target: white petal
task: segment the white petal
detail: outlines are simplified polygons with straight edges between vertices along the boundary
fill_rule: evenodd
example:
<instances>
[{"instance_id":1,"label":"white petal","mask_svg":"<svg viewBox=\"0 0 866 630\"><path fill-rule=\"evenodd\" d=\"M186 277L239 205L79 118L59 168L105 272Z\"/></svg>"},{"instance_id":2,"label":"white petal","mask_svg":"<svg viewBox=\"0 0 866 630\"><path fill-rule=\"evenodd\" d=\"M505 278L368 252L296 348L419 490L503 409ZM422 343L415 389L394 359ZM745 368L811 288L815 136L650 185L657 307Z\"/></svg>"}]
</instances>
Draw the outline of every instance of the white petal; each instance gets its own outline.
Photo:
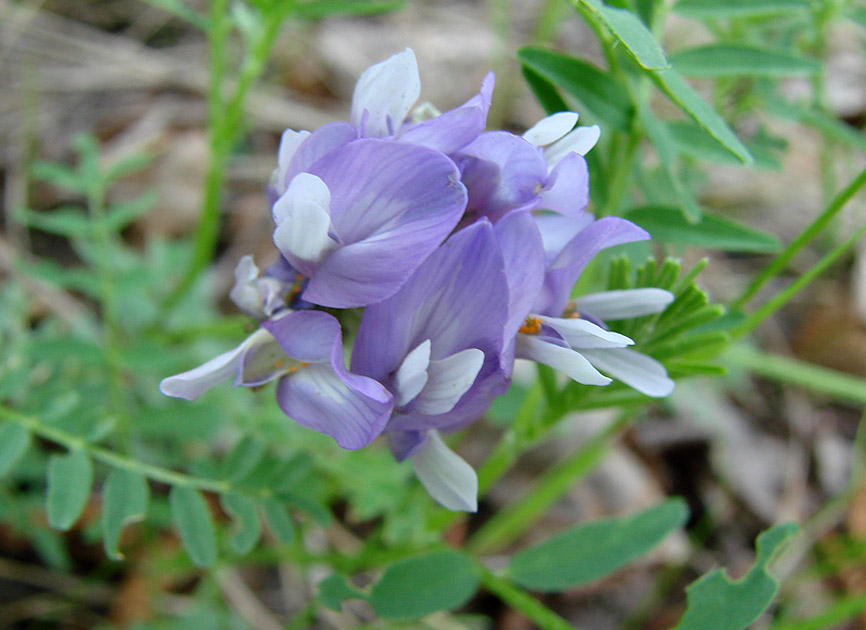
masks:
<instances>
[{"instance_id":1,"label":"white petal","mask_svg":"<svg viewBox=\"0 0 866 630\"><path fill-rule=\"evenodd\" d=\"M330 235L332 229L329 211L330 201L330 192L322 180L315 176L307 173L301 173L293 179L287 191L275 204L273 210L274 219L277 224L273 237L275 245L291 262L295 259L309 263L317 263L339 245Z\"/></svg>"},{"instance_id":2,"label":"white petal","mask_svg":"<svg viewBox=\"0 0 866 630\"><path fill-rule=\"evenodd\" d=\"M608 385L612 380L599 373L582 354L576 351L553 344L537 337L518 333L516 337L516 356L547 365L565 374L579 383L590 385Z\"/></svg>"},{"instance_id":3,"label":"white petal","mask_svg":"<svg viewBox=\"0 0 866 630\"><path fill-rule=\"evenodd\" d=\"M471 466L446 446L436 430L429 432L424 446L412 456L411 460L417 476L428 492L435 500L448 509L456 511L477 512L478 477Z\"/></svg>"},{"instance_id":4,"label":"white petal","mask_svg":"<svg viewBox=\"0 0 866 630\"><path fill-rule=\"evenodd\" d=\"M596 144L600 136L600 129L597 125L578 127L566 136L547 147L544 151L544 156L548 166L552 168L563 158L570 153L575 152L585 156Z\"/></svg>"},{"instance_id":5,"label":"white petal","mask_svg":"<svg viewBox=\"0 0 866 630\"><path fill-rule=\"evenodd\" d=\"M443 414L451 411L466 391L470 388L482 366L484 359L484 354L480 349L472 348L461 351L442 359L431 361L428 370L429 380L417 399L414 408L415 412L431 415Z\"/></svg>"},{"instance_id":6,"label":"white petal","mask_svg":"<svg viewBox=\"0 0 866 630\"><path fill-rule=\"evenodd\" d=\"M272 210L275 223L279 224L285 221L294 206L301 205L313 205L321 207L327 211L330 207L330 191L325 183L318 177L309 173L300 173L293 178L285 192L274 205Z\"/></svg>"},{"instance_id":7,"label":"white petal","mask_svg":"<svg viewBox=\"0 0 866 630\"><path fill-rule=\"evenodd\" d=\"M591 322L577 318L554 318L535 315L541 322L557 331L573 349L580 350L587 348L620 348L635 344L633 340L621 334L606 330Z\"/></svg>"},{"instance_id":8,"label":"white petal","mask_svg":"<svg viewBox=\"0 0 866 630\"><path fill-rule=\"evenodd\" d=\"M295 131L291 129L286 129L282 134L278 152L278 172L283 175L287 172L289 164L295 153L300 145L307 137L311 135L309 131ZM281 186L285 186L285 182L279 182Z\"/></svg>"},{"instance_id":9,"label":"white petal","mask_svg":"<svg viewBox=\"0 0 866 630\"><path fill-rule=\"evenodd\" d=\"M525 132L522 137L535 146L545 146L561 138L567 134L573 129L578 120L578 114L573 112L558 112L541 120Z\"/></svg>"},{"instance_id":10,"label":"white petal","mask_svg":"<svg viewBox=\"0 0 866 630\"><path fill-rule=\"evenodd\" d=\"M234 271L235 283L229 294L230 299L243 311L255 317L264 318L263 299L256 283L259 275L259 269L255 264L252 256L246 255L240 259Z\"/></svg>"},{"instance_id":11,"label":"white petal","mask_svg":"<svg viewBox=\"0 0 866 630\"><path fill-rule=\"evenodd\" d=\"M654 359L636 351L625 349L608 349L604 350L589 350L584 353L592 363L612 376L642 393L652 397L665 397L673 391L675 385L674 381L669 378L663 365Z\"/></svg>"},{"instance_id":12,"label":"white petal","mask_svg":"<svg viewBox=\"0 0 866 630\"><path fill-rule=\"evenodd\" d=\"M236 348L220 355L192 370L163 379L160 383L159 388L162 393L168 396L194 400L215 384L231 378L237 374L243 354L252 345L258 343L272 336L266 331L260 328Z\"/></svg>"},{"instance_id":13,"label":"white petal","mask_svg":"<svg viewBox=\"0 0 866 630\"><path fill-rule=\"evenodd\" d=\"M363 120L363 135L367 137L383 137L395 134L420 95L420 80L414 51L407 49L378 64L373 65L364 72L357 82L353 96L350 121L356 128L360 128ZM364 116L365 109L369 114Z\"/></svg>"},{"instance_id":14,"label":"white petal","mask_svg":"<svg viewBox=\"0 0 866 630\"><path fill-rule=\"evenodd\" d=\"M668 291L657 288L642 288L638 289L609 291L585 295L578 299L578 308L585 311L602 320L612 320L632 318L661 312L673 301L674 295Z\"/></svg>"},{"instance_id":15,"label":"white petal","mask_svg":"<svg viewBox=\"0 0 866 630\"><path fill-rule=\"evenodd\" d=\"M400 407L414 400L424 388L428 380L427 369L430 363L431 341L428 339L421 343L406 356L394 376L394 387L395 407Z\"/></svg>"}]
</instances>

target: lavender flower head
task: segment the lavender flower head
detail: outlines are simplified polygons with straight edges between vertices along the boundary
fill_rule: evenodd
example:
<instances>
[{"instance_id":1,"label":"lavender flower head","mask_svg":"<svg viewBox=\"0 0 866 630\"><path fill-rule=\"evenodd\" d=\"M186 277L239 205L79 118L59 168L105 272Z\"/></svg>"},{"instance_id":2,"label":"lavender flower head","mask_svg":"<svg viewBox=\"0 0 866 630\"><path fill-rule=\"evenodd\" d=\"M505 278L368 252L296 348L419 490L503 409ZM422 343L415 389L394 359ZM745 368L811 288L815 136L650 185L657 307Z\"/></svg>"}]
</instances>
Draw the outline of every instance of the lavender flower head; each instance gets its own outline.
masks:
<instances>
[{"instance_id":1,"label":"lavender flower head","mask_svg":"<svg viewBox=\"0 0 866 630\"><path fill-rule=\"evenodd\" d=\"M670 303L670 293L654 289L600 293L570 301L571 288L590 259L604 247L650 237L629 221L612 217L595 220L587 211L589 177L584 156L599 139L599 127L576 127L577 113L563 112L545 118L521 136L502 131L484 131L493 88L493 74L486 76L478 94L459 107L440 114L428 106L414 107L421 90L414 53L408 49L364 71L356 86L349 121L331 123L311 132L287 130L282 136L276 169L268 187L277 261L262 273L250 256L240 259L231 296L240 309L260 322L258 329L237 347L193 369L164 379L159 386L165 395L193 400L222 380L253 388L275 380L277 402L284 413L301 425L331 436L342 448L357 450L383 434L397 459L408 459L431 496L449 509L473 511L477 508L477 478L472 468L446 445L441 434L462 429L478 419L509 385L515 357L534 360L556 368L581 383L604 386L614 377L651 396L666 396L674 385L659 362L629 349L632 339L606 329L604 321L656 313ZM339 309L363 309L353 345L347 369Z\"/></svg>"}]
</instances>

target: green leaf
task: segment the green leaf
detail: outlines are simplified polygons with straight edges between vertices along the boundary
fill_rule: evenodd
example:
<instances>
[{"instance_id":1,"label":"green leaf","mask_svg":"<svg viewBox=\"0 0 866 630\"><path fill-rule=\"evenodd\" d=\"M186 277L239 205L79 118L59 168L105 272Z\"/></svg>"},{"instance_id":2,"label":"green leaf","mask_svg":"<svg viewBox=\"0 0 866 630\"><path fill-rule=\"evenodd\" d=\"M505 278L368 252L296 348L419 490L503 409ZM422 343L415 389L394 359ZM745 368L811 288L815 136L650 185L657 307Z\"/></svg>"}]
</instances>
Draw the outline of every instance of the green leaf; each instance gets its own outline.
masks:
<instances>
[{"instance_id":1,"label":"green leaf","mask_svg":"<svg viewBox=\"0 0 866 630\"><path fill-rule=\"evenodd\" d=\"M120 204L116 204L112 206L106 219L106 223L109 229L115 232L119 232L132 222L148 213L153 207L158 199L159 195L156 190L152 190L133 200Z\"/></svg>"},{"instance_id":2,"label":"green leaf","mask_svg":"<svg viewBox=\"0 0 866 630\"><path fill-rule=\"evenodd\" d=\"M778 589L778 581L767 572L767 565L784 542L798 532L798 525L791 523L777 525L760 535L757 542L757 560L746 576L734 582L720 569L703 576L687 587L687 610L674 630L743 630L756 620L770 604Z\"/></svg>"},{"instance_id":3,"label":"green leaf","mask_svg":"<svg viewBox=\"0 0 866 630\"><path fill-rule=\"evenodd\" d=\"M245 436L237 442L224 463L224 474L226 478L234 481L238 481L246 476L249 472L255 468L265 454L267 446L264 443L250 436Z\"/></svg>"},{"instance_id":4,"label":"green leaf","mask_svg":"<svg viewBox=\"0 0 866 630\"><path fill-rule=\"evenodd\" d=\"M279 502L271 498L264 500L264 509L266 518L271 531L279 542L286 545L291 544L295 538L295 530L294 525L287 513L285 507Z\"/></svg>"},{"instance_id":5,"label":"green leaf","mask_svg":"<svg viewBox=\"0 0 866 630\"><path fill-rule=\"evenodd\" d=\"M638 109L641 122L648 137L658 154L662 171L666 176L670 188L674 193L677 200L681 203L686 215L690 221L696 221L700 219L702 211L691 192L682 181L676 168L677 147L667 127L652 114L649 108L642 107Z\"/></svg>"},{"instance_id":6,"label":"green leaf","mask_svg":"<svg viewBox=\"0 0 866 630\"><path fill-rule=\"evenodd\" d=\"M719 142L700 127L689 121L672 121L667 123L667 127L679 153L703 161L734 166L744 166L743 162L733 155ZM754 158L754 164L751 166L769 169L780 169L780 164L775 156L775 152L783 148L766 135L757 134L747 146Z\"/></svg>"},{"instance_id":7,"label":"green leaf","mask_svg":"<svg viewBox=\"0 0 866 630\"><path fill-rule=\"evenodd\" d=\"M147 167L151 162L151 157L143 153L135 153L121 158L116 161L107 167L102 177L106 183L110 183L133 172L139 171Z\"/></svg>"},{"instance_id":8,"label":"green leaf","mask_svg":"<svg viewBox=\"0 0 866 630\"><path fill-rule=\"evenodd\" d=\"M180 0L144 0L150 4L161 8L177 17L182 19L188 22L203 32L207 32L210 27L209 20L192 9Z\"/></svg>"},{"instance_id":9,"label":"green leaf","mask_svg":"<svg viewBox=\"0 0 866 630\"><path fill-rule=\"evenodd\" d=\"M229 539L229 544L232 550L239 554L246 554L254 548L261 534L261 525L256 508L256 502L251 498L244 495L231 493L221 496L221 503L223 507L236 523L235 531Z\"/></svg>"},{"instance_id":10,"label":"green leaf","mask_svg":"<svg viewBox=\"0 0 866 630\"><path fill-rule=\"evenodd\" d=\"M527 588L542 591L557 591L600 579L648 552L670 533L684 524L689 513L683 499L673 498L651 508L630 516L599 520L574 527L513 556L509 565L510 574L516 582Z\"/></svg>"},{"instance_id":11,"label":"green leaf","mask_svg":"<svg viewBox=\"0 0 866 630\"><path fill-rule=\"evenodd\" d=\"M537 73L526 66L522 66L522 72L527 83L541 106L548 115L559 112L569 110L568 106L552 83Z\"/></svg>"},{"instance_id":12,"label":"green leaf","mask_svg":"<svg viewBox=\"0 0 866 630\"><path fill-rule=\"evenodd\" d=\"M194 564L204 568L212 566L216 560L217 554L217 547L214 527L208 505L199 491L193 488L184 486L173 486L170 492L169 501L172 514L178 527L183 545Z\"/></svg>"},{"instance_id":13,"label":"green leaf","mask_svg":"<svg viewBox=\"0 0 866 630\"><path fill-rule=\"evenodd\" d=\"M597 0L580 0L583 5L608 27L616 37L622 42L626 49L642 67L651 70L665 69L670 65L656 39L640 19L628 10L610 7Z\"/></svg>"},{"instance_id":14,"label":"green leaf","mask_svg":"<svg viewBox=\"0 0 866 630\"><path fill-rule=\"evenodd\" d=\"M82 194L86 194L86 182L83 182L77 173L64 165L53 162L45 162L39 161L32 165L30 170L33 177L59 188L75 193Z\"/></svg>"},{"instance_id":15,"label":"green leaf","mask_svg":"<svg viewBox=\"0 0 866 630\"><path fill-rule=\"evenodd\" d=\"M335 15L367 15L378 14L400 10L404 5L404 0L317 0L297 3L293 10L296 17L303 19L319 19Z\"/></svg>"},{"instance_id":16,"label":"green leaf","mask_svg":"<svg viewBox=\"0 0 866 630\"><path fill-rule=\"evenodd\" d=\"M336 574L333 574L321 581L318 585L319 592L318 596L320 601L327 607L337 612L341 612L341 605L344 600L358 598L365 599L364 595L350 586L344 577Z\"/></svg>"},{"instance_id":17,"label":"green leaf","mask_svg":"<svg viewBox=\"0 0 866 630\"><path fill-rule=\"evenodd\" d=\"M668 69L649 74L661 90L699 125L744 163L749 164L754 160L745 146L724 121L682 78L674 69Z\"/></svg>"},{"instance_id":18,"label":"green leaf","mask_svg":"<svg viewBox=\"0 0 866 630\"><path fill-rule=\"evenodd\" d=\"M0 479L13 469L29 448L31 440L31 434L23 427L17 424L7 423L0 427Z\"/></svg>"},{"instance_id":19,"label":"green leaf","mask_svg":"<svg viewBox=\"0 0 866 630\"><path fill-rule=\"evenodd\" d=\"M627 90L608 74L589 63L539 47L524 47L518 51L518 59L524 66L567 92L578 100L583 110L601 122L613 128L627 132L633 112L633 108Z\"/></svg>"},{"instance_id":20,"label":"green leaf","mask_svg":"<svg viewBox=\"0 0 866 630\"><path fill-rule=\"evenodd\" d=\"M125 525L144 518L149 500L149 487L145 478L138 473L119 469L115 469L110 472L105 483L103 494L102 517L102 531L105 550L107 555L111 558L121 560L123 556L118 549L121 531Z\"/></svg>"},{"instance_id":21,"label":"green leaf","mask_svg":"<svg viewBox=\"0 0 866 630\"><path fill-rule=\"evenodd\" d=\"M51 527L65 531L72 527L80 515L88 499L93 479L93 466L89 457L83 451L73 451L65 455L55 455L50 458L47 471L47 494L46 503L48 522Z\"/></svg>"},{"instance_id":22,"label":"green leaf","mask_svg":"<svg viewBox=\"0 0 866 630\"><path fill-rule=\"evenodd\" d=\"M648 206L629 211L623 216L649 231L654 239L668 243L700 247L722 251L756 253L768 253L778 251L780 246L779 238L768 232L750 227L726 217L705 213L697 223L691 223L678 208L659 206Z\"/></svg>"},{"instance_id":23,"label":"green leaf","mask_svg":"<svg viewBox=\"0 0 866 630\"><path fill-rule=\"evenodd\" d=\"M467 602L474 594L478 585L478 577L471 560L461 553L449 550L431 552L398 562L387 567L381 579L372 586L369 600L376 613L384 618L417 618L440 610L453 609Z\"/></svg>"},{"instance_id":24,"label":"green leaf","mask_svg":"<svg viewBox=\"0 0 866 630\"><path fill-rule=\"evenodd\" d=\"M808 0L681 0L674 5L674 10L683 16L706 19L706 18L721 19L741 17L749 17L796 13L809 11L810 5Z\"/></svg>"},{"instance_id":25,"label":"green leaf","mask_svg":"<svg viewBox=\"0 0 866 630\"><path fill-rule=\"evenodd\" d=\"M48 212L38 212L22 207L16 207L13 211L13 216L16 220L25 225L47 233L56 234L70 238L77 239L85 238L91 235L92 231L91 223L82 208L71 206L64 206Z\"/></svg>"},{"instance_id":26,"label":"green leaf","mask_svg":"<svg viewBox=\"0 0 866 630\"><path fill-rule=\"evenodd\" d=\"M820 73L821 65L813 60L793 54L786 50L777 50L743 45L715 44L677 51L671 55L671 62L678 72L684 75L698 77L753 76L771 77L804 76Z\"/></svg>"}]
</instances>

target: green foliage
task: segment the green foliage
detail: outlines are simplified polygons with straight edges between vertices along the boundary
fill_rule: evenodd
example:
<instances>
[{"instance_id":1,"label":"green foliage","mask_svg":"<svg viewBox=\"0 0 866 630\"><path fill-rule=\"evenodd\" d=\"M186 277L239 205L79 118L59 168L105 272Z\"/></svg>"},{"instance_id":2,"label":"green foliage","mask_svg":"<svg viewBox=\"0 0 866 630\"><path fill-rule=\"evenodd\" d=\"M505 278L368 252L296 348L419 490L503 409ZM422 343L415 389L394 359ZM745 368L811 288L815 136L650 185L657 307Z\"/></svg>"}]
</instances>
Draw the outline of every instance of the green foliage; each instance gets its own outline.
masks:
<instances>
[{"instance_id":1,"label":"green foliage","mask_svg":"<svg viewBox=\"0 0 866 630\"><path fill-rule=\"evenodd\" d=\"M477 589L478 579L473 563L464 555L455 551L435 551L398 562L387 567L380 580L375 583L370 592L369 601L376 613L385 618L412 618L419 617L438 611L458 607L470 599Z\"/></svg>"},{"instance_id":2,"label":"green foliage","mask_svg":"<svg viewBox=\"0 0 866 630\"><path fill-rule=\"evenodd\" d=\"M703 18L722 19L740 17L752 17L772 15L782 15L794 12L804 12L809 10L811 4L806 0L763 0L759 2L748 0L679 0L674 6L674 10L684 16L696 18Z\"/></svg>"},{"instance_id":3,"label":"green foliage","mask_svg":"<svg viewBox=\"0 0 866 630\"><path fill-rule=\"evenodd\" d=\"M183 545L193 563L201 567L211 567L217 559L217 547L215 531L208 506L201 493L193 488L180 486L175 486L170 490L169 499L173 518L177 525Z\"/></svg>"},{"instance_id":4,"label":"green foliage","mask_svg":"<svg viewBox=\"0 0 866 630\"><path fill-rule=\"evenodd\" d=\"M811 75L821 72L821 65L812 60L792 54L786 50L774 50L752 46L723 44L716 44L683 50L678 50L671 58L672 65L681 73L687 76L702 77L754 76L777 77Z\"/></svg>"},{"instance_id":5,"label":"green foliage","mask_svg":"<svg viewBox=\"0 0 866 630\"><path fill-rule=\"evenodd\" d=\"M143 519L146 514L150 496L149 487L145 478L140 473L119 469L115 469L110 472L106 479L103 490L102 505L102 535L106 553L111 559L123 559L118 547L121 531L125 525Z\"/></svg>"},{"instance_id":6,"label":"green foliage","mask_svg":"<svg viewBox=\"0 0 866 630\"><path fill-rule=\"evenodd\" d=\"M530 70L538 78L532 88L543 90L545 85L550 85L552 89L561 88L577 100L581 112L589 115L595 120L611 128L623 130L628 128L633 111L627 91L606 73L588 62L537 47L527 47L518 51L518 58L526 69ZM548 83L540 83L540 79Z\"/></svg>"},{"instance_id":7,"label":"green foliage","mask_svg":"<svg viewBox=\"0 0 866 630\"><path fill-rule=\"evenodd\" d=\"M79 517L89 497L93 478L93 466L89 457L81 451L74 451L65 455L55 455L50 458L47 470L47 487L46 506L48 521L52 527L62 530L68 530Z\"/></svg>"},{"instance_id":8,"label":"green foliage","mask_svg":"<svg viewBox=\"0 0 866 630\"><path fill-rule=\"evenodd\" d=\"M633 515L596 521L579 525L520 552L511 558L508 572L516 582L529 589L543 591L558 591L598 580L647 553L670 533L683 525L688 515L685 503L680 499L672 499Z\"/></svg>"},{"instance_id":9,"label":"green foliage","mask_svg":"<svg viewBox=\"0 0 866 630\"><path fill-rule=\"evenodd\" d=\"M27 451L30 445L31 439L30 433L24 428L18 425L10 424L5 424L0 427L0 478L7 474L18 462L24 455Z\"/></svg>"},{"instance_id":10,"label":"green foliage","mask_svg":"<svg viewBox=\"0 0 866 630\"><path fill-rule=\"evenodd\" d=\"M341 610L341 604L344 600L357 598L364 599L364 595L353 588L349 585L344 577L336 574L333 574L323 580L318 585L319 593L318 597L323 604L329 608L338 612Z\"/></svg>"},{"instance_id":11,"label":"green foliage","mask_svg":"<svg viewBox=\"0 0 866 630\"><path fill-rule=\"evenodd\" d=\"M662 49L653 35L636 15L625 9L621 9L608 6L597 0L579 0L581 5L587 8L589 13L603 23L616 37L624 45L626 49L643 68L650 70L658 70L668 68L669 64Z\"/></svg>"},{"instance_id":12,"label":"green foliage","mask_svg":"<svg viewBox=\"0 0 866 630\"><path fill-rule=\"evenodd\" d=\"M723 570L716 570L702 577L687 588L688 601L686 611L674 630L744 630L769 607L778 589L778 582L767 570L768 565L783 543L800 529L794 524L788 523L775 526L758 537L756 562L744 577L735 581L726 576Z\"/></svg>"},{"instance_id":13,"label":"green foliage","mask_svg":"<svg viewBox=\"0 0 866 630\"><path fill-rule=\"evenodd\" d=\"M155 389L160 378L224 351L242 337L246 320L219 315L202 274L212 259L227 162L246 131L244 107L285 22L398 10L404 2L387 0L214 1L207 17L179 0L148 1L204 31L211 46L210 147L204 215L192 243L149 242L143 249L127 246L121 232L154 206L156 193L109 203L111 185L149 163L139 154L105 166L94 137L77 137L73 165L37 161L28 172L62 191L62 203L50 211L13 207L9 219L31 230L62 237L73 247L75 260L18 259L0 291L0 513L4 528L28 541L45 564L66 571L73 565L64 535L32 524L44 500L50 525L103 543L107 557L117 560L123 527L146 516L155 525L176 528L193 565L206 568L249 554L254 563L289 561L300 574L325 566L335 572L319 583L319 596L289 627L307 627L319 604L338 611L345 599L362 598L393 627L417 627L416 618L462 606L482 587L546 630L570 625L523 589L554 591L602 578L647 552L686 519L683 503L674 499L632 516L582 524L511 556L506 573L493 573L478 556L507 549L601 462L648 398L619 383L603 388L564 384L543 368L536 384L514 387L491 413L506 435L478 472L483 493L525 452L552 437L563 419L585 409L618 408L619 415L575 453L569 453L540 473L532 489L495 514L474 517L464 552L441 550L444 525L459 517L435 511L405 464L397 465L383 447L344 454L328 439L290 424L266 395L218 389L193 405L165 399ZM547 112L576 108L584 121L602 124L602 140L590 155L594 211L625 216L651 231L661 252L677 252L688 246L738 253L771 253L779 249L777 237L701 207L700 187L708 164L778 169L787 145L753 120L791 119L815 129L841 152L866 151L863 135L825 110L820 89L824 26L835 8L799 0L680 0L673 9L685 18L704 20L711 44L667 53L655 34L665 32L663 2L576 0L570 4L598 36L605 63L594 63L536 44L517 52L525 78ZM746 302L824 229L866 181L865 171L751 283L728 316L695 282L703 263L685 272L676 260L643 263L646 253L602 257L585 272L577 298L586 290L661 287L676 296L664 313L609 323L662 363L673 378L720 374L719 352L774 311L856 241L856 234L752 315L743 313ZM794 528L780 525L759 537L756 565L738 582L716 570L688 588L688 608L677 629L743 629L767 608L779 587L767 564ZM780 382L794 383L843 400L863 403L863 381L807 364L738 347L724 355L725 361ZM225 608L209 572L203 571L192 609L177 623L144 625L155 628L245 627L245 622ZM335 520L353 551L331 546L321 552L304 544ZM814 93L800 102L782 94L774 80L789 76L809 76ZM48 292L46 312L34 317L27 307L31 283ZM94 489L102 499L99 527L79 518ZM345 577L378 575L371 587L359 592ZM680 75L709 78L710 91L699 93ZM855 598L841 611L815 619L841 619L863 603ZM863 21L862 10L841 4L837 14ZM667 96L680 111L658 107L658 93Z\"/></svg>"},{"instance_id":14,"label":"green foliage","mask_svg":"<svg viewBox=\"0 0 866 630\"><path fill-rule=\"evenodd\" d=\"M221 505L232 518L236 524L235 529L229 540L229 545L234 552L242 555L247 553L253 549L258 541L261 534L261 525L254 500L244 495L231 493L223 495L221 499Z\"/></svg>"},{"instance_id":15,"label":"green foliage","mask_svg":"<svg viewBox=\"0 0 866 630\"><path fill-rule=\"evenodd\" d=\"M771 253L780 250L780 242L777 236L763 230L759 230L720 215L703 214L697 223L690 222L679 209L670 207L651 206L636 208L626 213L624 217L638 224L660 241L684 247L691 246L723 251L758 253Z\"/></svg>"}]
</instances>

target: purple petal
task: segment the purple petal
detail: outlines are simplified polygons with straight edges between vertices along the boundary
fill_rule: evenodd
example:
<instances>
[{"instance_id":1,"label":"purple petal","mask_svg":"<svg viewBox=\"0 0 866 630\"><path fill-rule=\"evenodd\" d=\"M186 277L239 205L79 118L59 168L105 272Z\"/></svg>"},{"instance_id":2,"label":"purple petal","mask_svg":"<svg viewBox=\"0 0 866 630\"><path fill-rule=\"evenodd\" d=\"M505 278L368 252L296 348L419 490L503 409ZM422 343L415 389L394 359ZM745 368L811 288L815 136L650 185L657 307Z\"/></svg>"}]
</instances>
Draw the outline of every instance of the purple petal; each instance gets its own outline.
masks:
<instances>
[{"instance_id":1,"label":"purple petal","mask_svg":"<svg viewBox=\"0 0 866 630\"><path fill-rule=\"evenodd\" d=\"M388 430L422 430L445 426L462 426L477 419L508 385L511 364L503 361L503 341L508 305L508 288L503 259L489 222L481 221L459 231L431 255L399 292L384 302L366 308L357 334L352 359L352 370L384 381L397 369L407 354L426 339L431 339L431 360L438 360L466 349L475 348L484 352L484 361L473 384L450 412L434 416L410 411L394 415Z\"/></svg>"},{"instance_id":2,"label":"purple petal","mask_svg":"<svg viewBox=\"0 0 866 630\"><path fill-rule=\"evenodd\" d=\"M459 158L462 172L462 180L470 194L467 210L486 216L494 223L511 210L535 208L539 199L538 194L546 184L548 177L547 166L539 150L523 138L504 131L495 131L482 134L473 142L462 150Z\"/></svg>"},{"instance_id":3,"label":"purple petal","mask_svg":"<svg viewBox=\"0 0 866 630\"><path fill-rule=\"evenodd\" d=\"M290 181L297 175L308 170L310 166L331 152L357 138L359 133L353 126L345 122L334 122L322 126L301 142L295 151L279 181L283 191L287 188Z\"/></svg>"},{"instance_id":4,"label":"purple petal","mask_svg":"<svg viewBox=\"0 0 866 630\"><path fill-rule=\"evenodd\" d=\"M282 410L300 424L331 436L344 448L355 449L363 447L375 438L385 427L393 406L392 396L382 385L373 379L347 372L344 365L340 326L334 316L318 311L299 311L261 324L273 335L287 355L295 360L309 364L280 379L277 388L277 400Z\"/></svg>"},{"instance_id":5,"label":"purple petal","mask_svg":"<svg viewBox=\"0 0 866 630\"><path fill-rule=\"evenodd\" d=\"M329 364L312 364L280 379L277 386L277 400L280 407L287 415L303 426L331 436L343 448L352 450L364 447L379 435L384 428L391 413L392 403L390 396L382 386L372 379L344 374L340 375Z\"/></svg>"},{"instance_id":6,"label":"purple petal","mask_svg":"<svg viewBox=\"0 0 866 630\"><path fill-rule=\"evenodd\" d=\"M502 256L489 223L484 221L460 230L430 256L396 294L384 301L366 308L356 338L352 359L352 370L381 380L398 368L408 353L428 338L432 343L431 360L439 359L469 348L478 348L486 352L500 348L506 318L508 291Z\"/></svg>"},{"instance_id":7,"label":"purple petal","mask_svg":"<svg viewBox=\"0 0 866 630\"><path fill-rule=\"evenodd\" d=\"M413 454L424 445L427 438L427 431L390 431L385 434L388 440L388 444L395 458L398 462L402 462Z\"/></svg>"},{"instance_id":8,"label":"purple petal","mask_svg":"<svg viewBox=\"0 0 866 630\"><path fill-rule=\"evenodd\" d=\"M549 176L547 188L541 192L539 208L556 211L561 214L572 217L578 217L584 214L589 201L589 175L587 165L584 157L576 153L570 153L553 168Z\"/></svg>"},{"instance_id":9,"label":"purple petal","mask_svg":"<svg viewBox=\"0 0 866 630\"><path fill-rule=\"evenodd\" d=\"M511 213L498 222L495 227L495 234L503 256L509 293L508 319L505 329L505 339L513 338L529 313L543 284L545 265L545 259L541 235L531 214L527 213Z\"/></svg>"},{"instance_id":10,"label":"purple petal","mask_svg":"<svg viewBox=\"0 0 866 630\"><path fill-rule=\"evenodd\" d=\"M572 288L584 267L600 250L616 245L651 238L647 232L629 221L615 217L605 217L592 223L583 229L567 243L548 266L543 289L532 310L537 313L557 317L561 316L568 302Z\"/></svg>"},{"instance_id":11,"label":"purple petal","mask_svg":"<svg viewBox=\"0 0 866 630\"><path fill-rule=\"evenodd\" d=\"M494 76L491 71L483 80L480 92L461 106L429 120L409 126L405 126L399 137L400 141L436 149L447 154L452 154L473 141L484 131L494 84Z\"/></svg>"},{"instance_id":12,"label":"purple petal","mask_svg":"<svg viewBox=\"0 0 866 630\"><path fill-rule=\"evenodd\" d=\"M326 182L331 194L330 216L334 230L344 245L323 260L311 277L303 298L321 305L339 308L363 306L380 301L393 294L454 228L465 207L466 193L453 162L437 151L393 141L374 139L362 139L346 145L317 162L309 171Z\"/></svg>"},{"instance_id":13,"label":"purple petal","mask_svg":"<svg viewBox=\"0 0 866 630\"><path fill-rule=\"evenodd\" d=\"M339 323L332 315L319 311L293 311L281 317L263 322L262 326L274 337L289 357L298 361L309 363L318 363L329 362L336 346L341 344L341 332Z\"/></svg>"}]
</instances>

